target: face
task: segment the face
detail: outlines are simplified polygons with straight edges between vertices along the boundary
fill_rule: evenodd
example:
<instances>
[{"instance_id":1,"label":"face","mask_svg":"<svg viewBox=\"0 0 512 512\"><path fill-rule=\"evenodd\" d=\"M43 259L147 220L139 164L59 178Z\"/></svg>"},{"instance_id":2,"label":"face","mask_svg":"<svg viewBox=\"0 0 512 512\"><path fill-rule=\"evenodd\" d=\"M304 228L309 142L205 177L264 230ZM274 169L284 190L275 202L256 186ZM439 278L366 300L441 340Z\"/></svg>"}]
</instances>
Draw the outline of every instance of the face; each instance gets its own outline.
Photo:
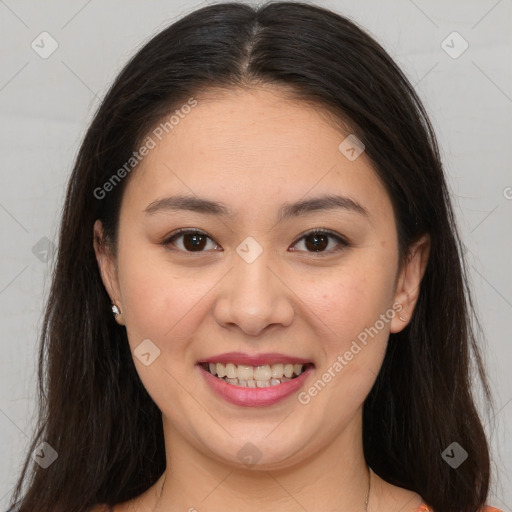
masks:
<instances>
[{"instance_id":1,"label":"face","mask_svg":"<svg viewBox=\"0 0 512 512\"><path fill-rule=\"evenodd\" d=\"M383 360L389 333L402 329L410 317L424 266L421 257L413 257L402 270L398 266L397 231L391 202L364 152L357 158L339 146L346 136L317 109L288 99L281 90L269 87L248 91L231 91L197 98L197 105L170 130L150 133L156 144L130 177L122 200L116 258L96 248L104 283L121 312L118 321L125 326L139 376L163 414L167 447L187 446L193 451L238 467L252 457L262 468L275 469L295 464L343 438L361 435L361 407L375 380ZM101 222L94 227L101 234Z\"/></svg>"}]
</instances>

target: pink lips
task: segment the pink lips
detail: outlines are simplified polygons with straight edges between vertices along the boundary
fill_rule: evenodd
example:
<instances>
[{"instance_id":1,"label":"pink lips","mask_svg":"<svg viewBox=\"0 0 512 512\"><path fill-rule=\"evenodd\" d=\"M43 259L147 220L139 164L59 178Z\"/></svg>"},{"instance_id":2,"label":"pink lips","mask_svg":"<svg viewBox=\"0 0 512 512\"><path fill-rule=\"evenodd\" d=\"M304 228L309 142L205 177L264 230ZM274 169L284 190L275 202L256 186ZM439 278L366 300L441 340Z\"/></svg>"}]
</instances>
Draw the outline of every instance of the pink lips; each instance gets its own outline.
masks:
<instances>
[{"instance_id":1,"label":"pink lips","mask_svg":"<svg viewBox=\"0 0 512 512\"><path fill-rule=\"evenodd\" d=\"M237 353L229 353L212 357L201 361L197 366L205 380L215 393L230 403L240 406L254 407L268 406L274 404L296 392L304 383L314 369L314 365L308 360L280 354L273 353L252 356L247 354ZM281 363L303 364L307 365L302 374L287 382L274 386L262 388L252 388L236 386L228 383L224 380L214 376L202 367L202 362L219 362L225 364L229 362L236 364L254 366L267 365Z\"/></svg>"}]
</instances>

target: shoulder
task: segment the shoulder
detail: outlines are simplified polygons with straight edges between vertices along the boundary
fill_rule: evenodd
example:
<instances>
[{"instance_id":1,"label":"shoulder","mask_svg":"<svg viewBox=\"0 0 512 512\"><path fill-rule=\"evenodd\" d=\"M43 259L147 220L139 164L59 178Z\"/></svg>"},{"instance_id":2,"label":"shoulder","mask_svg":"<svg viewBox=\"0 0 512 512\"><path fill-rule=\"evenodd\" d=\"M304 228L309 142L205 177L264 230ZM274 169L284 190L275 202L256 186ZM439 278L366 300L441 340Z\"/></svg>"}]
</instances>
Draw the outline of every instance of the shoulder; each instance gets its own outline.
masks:
<instances>
[{"instance_id":1,"label":"shoulder","mask_svg":"<svg viewBox=\"0 0 512 512\"><path fill-rule=\"evenodd\" d=\"M416 511L417 512L433 512L433 509L427 505L425 504L421 504ZM495 508L493 507L487 506L480 510L482 511L479 512L504 512L500 509Z\"/></svg>"},{"instance_id":2,"label":"shoulder","mask_svg":"<svg viewBox=\"0 0 512 512\"><path fill-rule=\"evenodd\" d=\"M99 504L90 509L89 512L114 512L114 508L106 504ZM16 506L10 509L6 511L8 512L16 512L19 510L19 506ZM116 507L116 512L118 512L116 506L115 509Z\"/></svg>"}]
</instances>

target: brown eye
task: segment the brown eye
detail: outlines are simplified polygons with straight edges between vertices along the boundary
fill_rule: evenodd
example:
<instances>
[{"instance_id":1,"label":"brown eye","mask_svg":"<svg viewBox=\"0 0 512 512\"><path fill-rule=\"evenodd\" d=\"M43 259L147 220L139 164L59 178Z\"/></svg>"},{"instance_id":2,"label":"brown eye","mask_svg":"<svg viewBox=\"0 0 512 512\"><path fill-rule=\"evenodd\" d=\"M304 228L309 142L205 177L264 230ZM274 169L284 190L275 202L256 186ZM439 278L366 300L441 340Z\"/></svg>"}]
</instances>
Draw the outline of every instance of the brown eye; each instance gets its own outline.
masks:
<instances>
[{"instance_id":1,"label":"brown eye","mask_svg":"<svg viewBox=\"0 0 512 512\"><path fill-rule=\"evenodd\" d=\"M348 242L338 235L326 230L315 230L303 235L295 245L303 242L305 249L292 249L295 250L304 250L307 252L319 253L330 252L335 252L343 249L349 245ZM331 244L331 248L327 249L331 243L331 239L337 241L337 243Z\"/></svg>"},{"instance_id":2,"label":"brown eye","mask_svg":"<svg viewBox=\"0 0 512 512\"><path fill-rule=\"evenodd\" d=\"M205 249L209 241L213 242L209 236L202 232L194 230L182 230L163 241L163 245L174 245L180 250L187 252L204 252ZM214 249L218 247L215 243L212 243L213 247L209 247ZM176 241L182 239L181 244Z\"/></svg>"},{"instance_id":3,"label":"brown eye","mask_svg":"<svg viewBox=\"0 0 512 512\"><path fill-rule=\"evenodd\" d=\"M315 234L305 237L306 242L306 246L308 250L318 251L322 251L328 246L329 242L329 236L322 234Z\"/></svg>"},{"instance_id":4,"label":"brown eye","mask_svg":"<svg viewBox=\"0 0 512 512\"><path fill-rule=\"evenodd\" d=\"M311 253L331 253L339 251L349 246L348 242L340 236L329 231L316 229L305 234L294 244L294 247L301 243L304 243L304 249L292 249L293 251L300 250ZM162 242L162 245L167 246L172 245L178 250L190 253L199 253L208 250L215 250L220 247L205 233L197 230L183 229L172 235ZM212 244L208 248L208 243Z\"/></svg>"},{"instance_id":5,"label":"brown eye","mask_svg":"<svg viewBox=\"0 0 512 512\"><path fill-rule=\"evenodd\" d=\"M186 249L191 251L200 250L204 249L206 242L206 237L201 234L196 233L194 234L187 234L183 235L183 244Z\"/></svg>"}]
</instances>

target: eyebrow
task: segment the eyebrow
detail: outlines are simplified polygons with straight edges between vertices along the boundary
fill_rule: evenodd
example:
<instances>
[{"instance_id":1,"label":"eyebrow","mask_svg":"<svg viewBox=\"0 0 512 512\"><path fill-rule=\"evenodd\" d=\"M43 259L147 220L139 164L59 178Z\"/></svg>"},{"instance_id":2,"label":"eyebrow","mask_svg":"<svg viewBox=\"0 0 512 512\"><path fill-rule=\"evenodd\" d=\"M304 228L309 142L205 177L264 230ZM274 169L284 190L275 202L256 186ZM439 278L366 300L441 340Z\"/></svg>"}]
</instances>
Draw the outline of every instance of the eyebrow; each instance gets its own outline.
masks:
<instances>
[{"instance_id":1,"label":"eyebrow","mask_svg":"<svg viewBox=\"0 0 512 512\"><path fill-rule=\"evenodd\" d=\"M291 203L284 203L281 207L278 214L278 222L289 218L303 215L315 212L336 209L342 209L351 212L358 213L367 217L370 216L366 208L354 200L348 197L337 195L324 195L310 199L306 199ZM225 204L193 196L177 195L155 200L146 207L144 211L147 215L150 215L161 212L191 211L202 214L225 216L233 216L232 212Z\"/></svg>"}]
</instances>

